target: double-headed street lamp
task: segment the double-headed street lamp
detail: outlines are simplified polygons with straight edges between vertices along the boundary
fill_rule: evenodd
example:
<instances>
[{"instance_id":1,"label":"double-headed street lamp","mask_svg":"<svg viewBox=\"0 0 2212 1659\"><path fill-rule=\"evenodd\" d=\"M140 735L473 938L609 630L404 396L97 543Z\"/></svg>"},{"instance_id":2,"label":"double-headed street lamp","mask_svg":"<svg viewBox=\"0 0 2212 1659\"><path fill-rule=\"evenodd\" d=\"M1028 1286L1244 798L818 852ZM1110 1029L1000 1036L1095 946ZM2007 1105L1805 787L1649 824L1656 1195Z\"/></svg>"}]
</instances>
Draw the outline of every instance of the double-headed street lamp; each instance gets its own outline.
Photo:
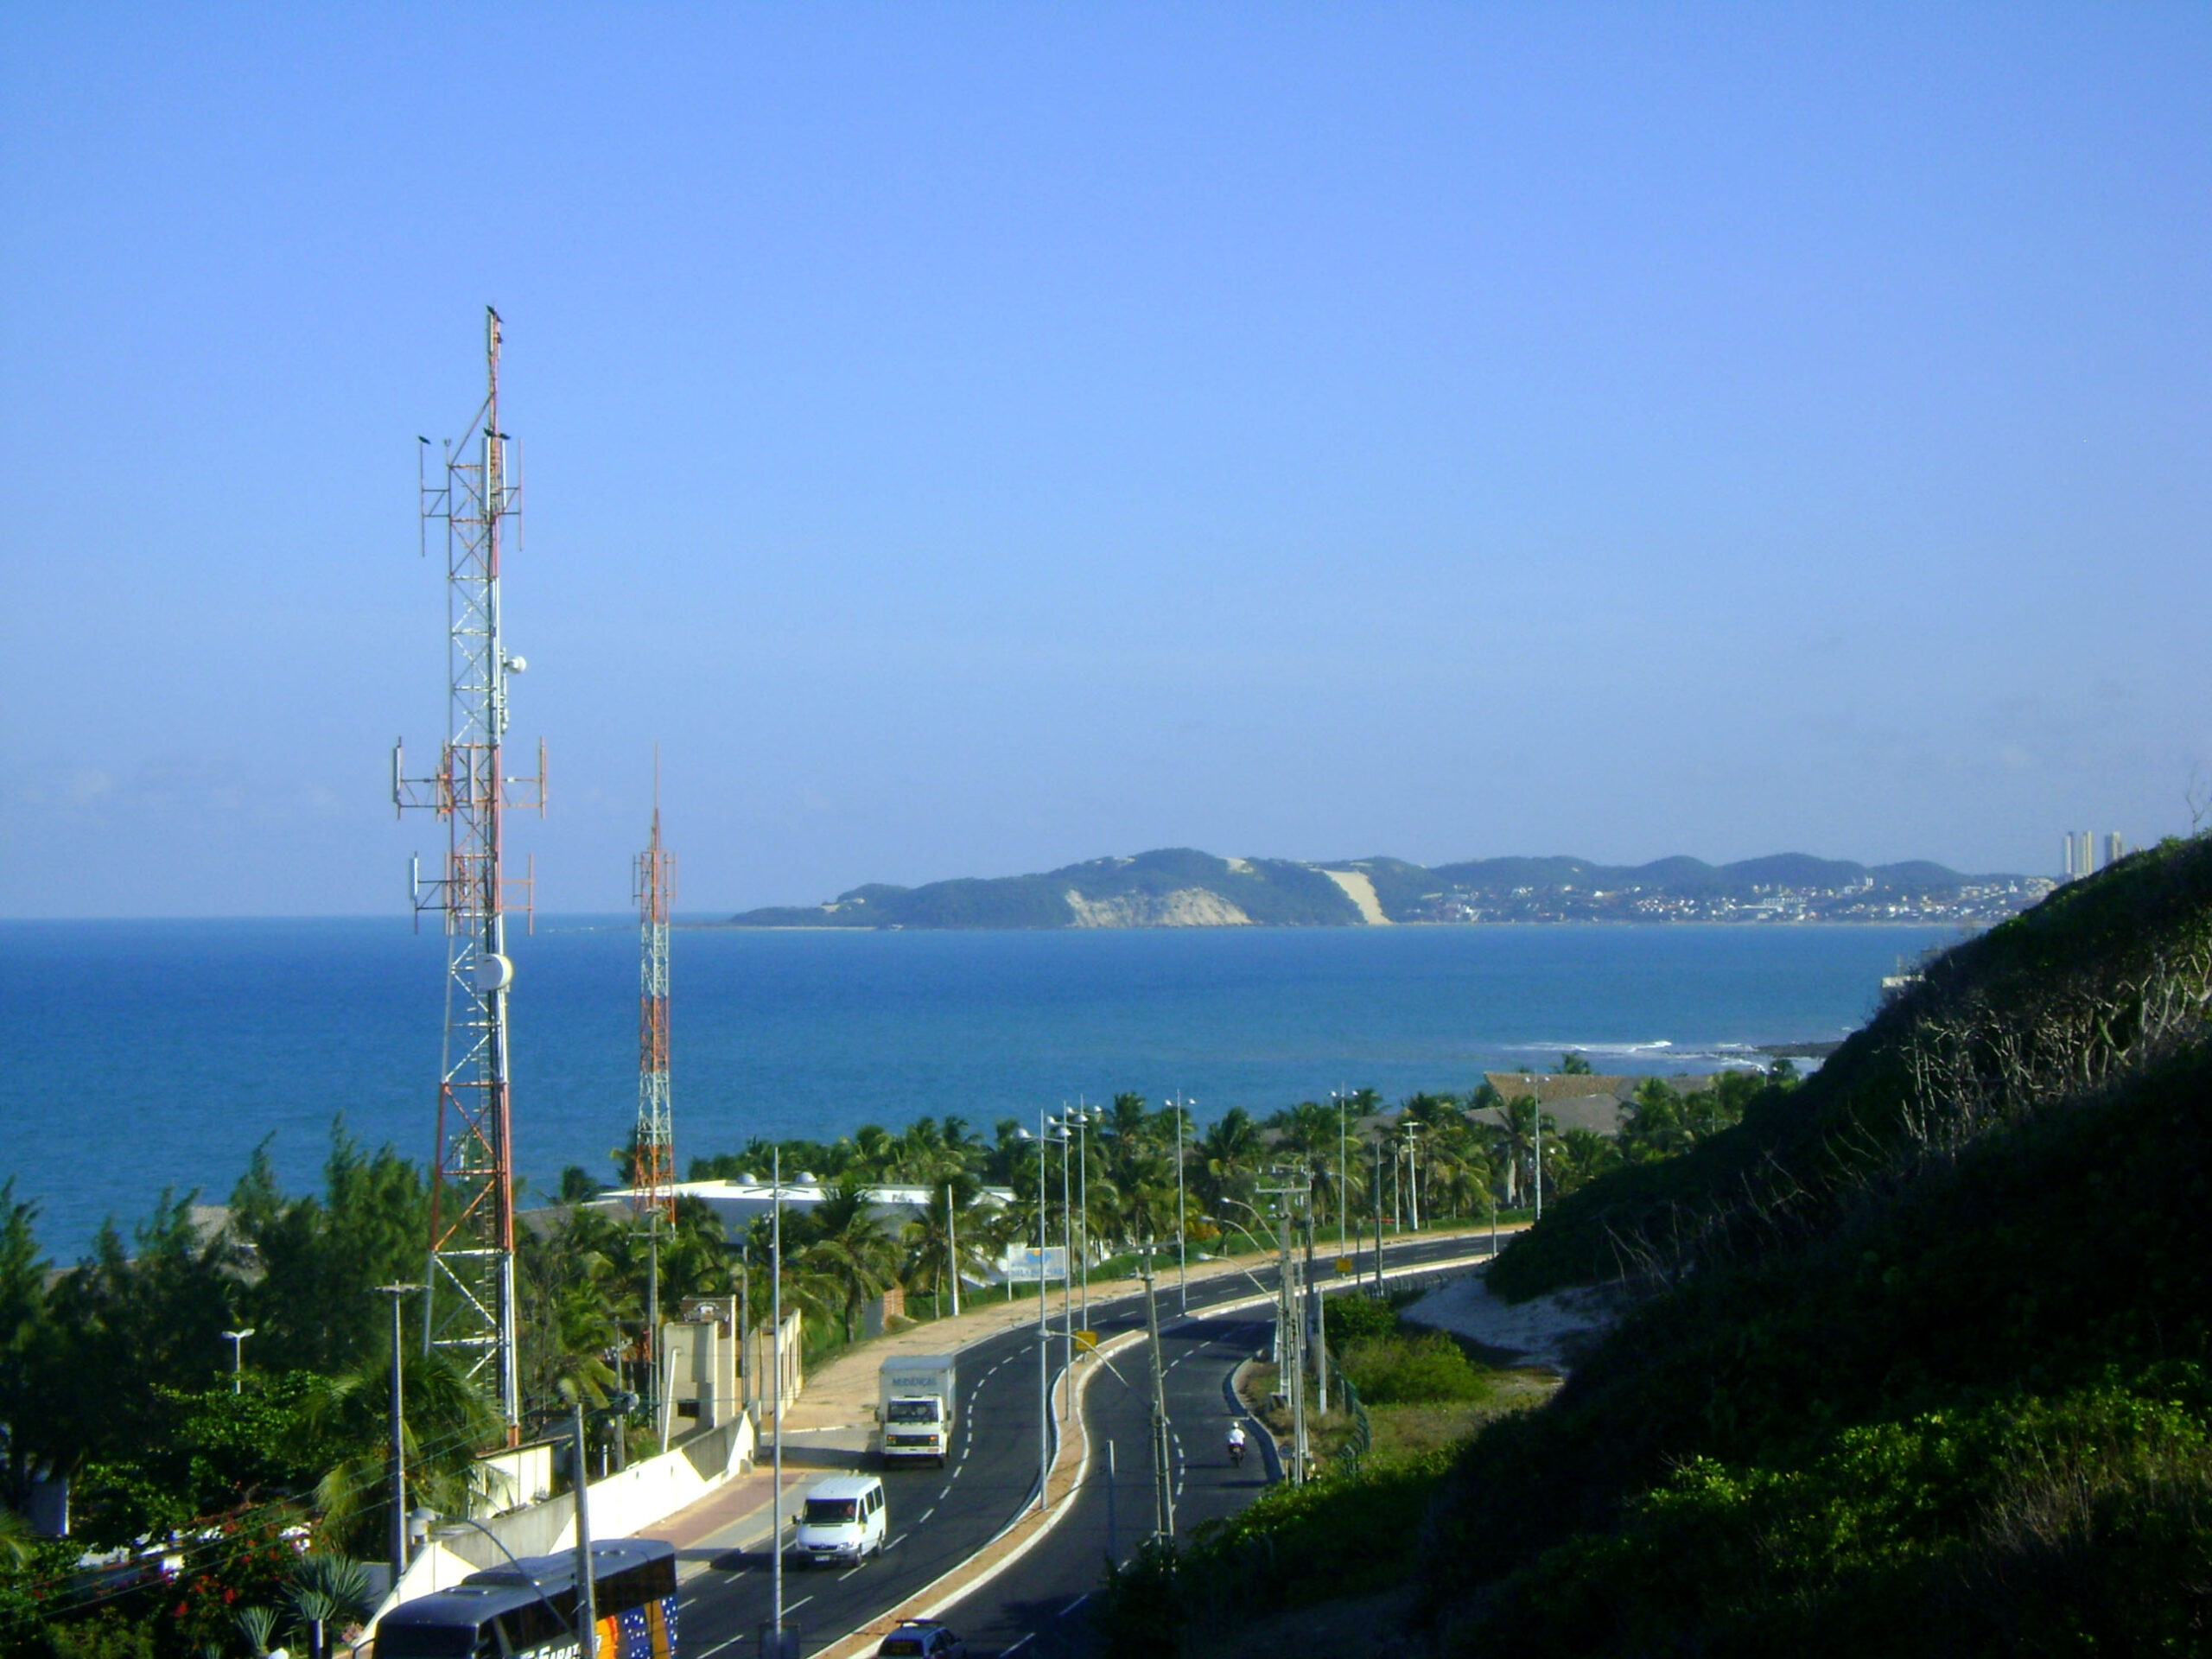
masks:
<instances>
[{"instance_id":1,"label":"double-headed street lamp","mask_svg":"<svg viewBox=\"0 0 2212 1659\"><path fill-rule=\"evenodd\" d=\"M244 1340L257 1333L252 1326L235 1331L224 1331L219 1334L232 1344L233 1351L233 1394L242 1393L242 1346Z\"/></svg>"}]
</instances>

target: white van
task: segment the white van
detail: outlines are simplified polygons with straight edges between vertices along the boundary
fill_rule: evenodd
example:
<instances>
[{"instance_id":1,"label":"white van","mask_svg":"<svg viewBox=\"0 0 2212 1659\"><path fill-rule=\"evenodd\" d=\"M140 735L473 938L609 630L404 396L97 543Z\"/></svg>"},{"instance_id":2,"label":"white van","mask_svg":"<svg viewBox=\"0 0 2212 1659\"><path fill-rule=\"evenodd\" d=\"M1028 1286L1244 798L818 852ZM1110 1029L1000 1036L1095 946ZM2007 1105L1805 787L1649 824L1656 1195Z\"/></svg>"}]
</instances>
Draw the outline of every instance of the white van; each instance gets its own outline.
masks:
<instances>
[{"instance_id":1,"label":"white van","mask_svg":"<svg viewBox=\"0 0 2212 1659\"><path fill-rule=\"evenodd\" d=\"M808 1490L797 1527L792 1556L800 1563L856 1563L884 1551L887 1529L885 1491L880 1476L864 1475L823 1478Z\"/></svg>"}]
</instances>

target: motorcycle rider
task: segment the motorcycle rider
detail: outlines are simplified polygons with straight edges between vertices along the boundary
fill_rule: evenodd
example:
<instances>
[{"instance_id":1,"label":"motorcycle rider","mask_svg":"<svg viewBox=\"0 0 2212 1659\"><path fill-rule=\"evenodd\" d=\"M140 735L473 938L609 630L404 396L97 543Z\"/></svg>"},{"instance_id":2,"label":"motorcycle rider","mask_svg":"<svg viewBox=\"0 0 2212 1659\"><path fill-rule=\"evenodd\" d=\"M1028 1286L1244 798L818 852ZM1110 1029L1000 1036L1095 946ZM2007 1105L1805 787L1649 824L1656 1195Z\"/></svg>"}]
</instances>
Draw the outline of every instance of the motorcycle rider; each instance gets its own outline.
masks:
<instances>
[{"instance_id":1,"label":"motorcycle rider","mask_svg":"<svg viewBox=\"0 0 2212 1659\"><path fill-rule=\"evenodd\" d=\"M1246 1448L1246 1435L1241 1422L1232 1421L1227 1432L1227 1452L1232 1465L1240 1465Z\"/></svg>"}]
</instances>

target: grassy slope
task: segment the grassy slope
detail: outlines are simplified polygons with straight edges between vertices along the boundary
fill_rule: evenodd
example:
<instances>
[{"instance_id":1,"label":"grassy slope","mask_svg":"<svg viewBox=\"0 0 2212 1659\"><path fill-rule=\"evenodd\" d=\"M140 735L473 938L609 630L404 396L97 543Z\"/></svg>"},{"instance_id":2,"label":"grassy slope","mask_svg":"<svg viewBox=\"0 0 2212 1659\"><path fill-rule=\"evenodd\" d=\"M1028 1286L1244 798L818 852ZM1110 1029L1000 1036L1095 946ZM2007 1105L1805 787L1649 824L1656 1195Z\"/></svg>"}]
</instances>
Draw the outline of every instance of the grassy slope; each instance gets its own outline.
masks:
<instances>
[{"instance_id":1,"label":"grassy slope","mask_svg":"<svg viewBox=\"0 0 2212 1659\"><path fill-rule=\"evenodd\" d=\"M2051 1090L2036 1109L1971 1123L1949 1156L1904 1158L1915 1033L1979 1019L1985 1059L2033 1012L2076 1007L2201 949L2212 930L2212 848L2190 843L2150 853L1955 951L1920 990L1889 1007L1802 1090L1766 1098L1740 1128L1678 1165L1595 1184L1501 1262L1498 1275L1524 1294L1605 1264L1609 1227L1656 1240L1654 1259L1694 1269L1627 1320L1545 1411L1493 1427L1460 1459L1430 1516L1426 1574L1431 1615L1450 1646L1594 1652L2094 1651L2110 1645L2191 1652L2212 1637L2212 1397L2203 1379L2212 1343L2212 1059L2200 1037L2090 1091ZM2115 995L2107 1020L2126 1036L2126 995Z\"/></svg>"}]
</instances>

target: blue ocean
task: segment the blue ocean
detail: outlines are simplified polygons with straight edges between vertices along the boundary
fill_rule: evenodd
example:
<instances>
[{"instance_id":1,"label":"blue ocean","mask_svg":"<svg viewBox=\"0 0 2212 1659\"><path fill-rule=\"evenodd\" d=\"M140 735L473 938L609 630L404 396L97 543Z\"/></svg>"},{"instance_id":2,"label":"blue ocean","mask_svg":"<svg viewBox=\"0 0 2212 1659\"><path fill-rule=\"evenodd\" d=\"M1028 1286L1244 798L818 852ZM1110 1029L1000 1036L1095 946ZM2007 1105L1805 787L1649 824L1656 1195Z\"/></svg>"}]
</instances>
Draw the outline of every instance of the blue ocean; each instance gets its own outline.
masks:
<instances>
[{"instance_id":1,"label":"blue ocean","mask_svg":"<svg viewBox=\"0 0 2212 1659\"><path fill-rule=\"evenodd\" d=\"M998 1117L1130 1090L1156 1100L1182 1090L1204 1121L1236 1104L1262 1113L1341 1088L1466 1090L1484 1069L1547 1069L1569 1047L1605 1070L1703 1071L1763 1044L1840 1038L1868 1016L1884 975L1954 935L1924 927L1555 926L1013 932L766 931L679 927L673 945L672 1073L679 1163L762 1135L835 1136L863 1123L957 1113L987 1132ZM41 1205L41 1241L58 1262L81 1253L104 1216L134 1221L166 1186L219 1202L265 1139L289 1186L315 1185L335 1117L360 1138L428 1161L435 1131L444 939L401 918L0 924L0 1175ZM573 1162L608 1179L635 1112L638 948L635 924L612 918L541 921L537 934L512 943L517 1167L542 1192Z\"/></svg>"}]
</instances>

